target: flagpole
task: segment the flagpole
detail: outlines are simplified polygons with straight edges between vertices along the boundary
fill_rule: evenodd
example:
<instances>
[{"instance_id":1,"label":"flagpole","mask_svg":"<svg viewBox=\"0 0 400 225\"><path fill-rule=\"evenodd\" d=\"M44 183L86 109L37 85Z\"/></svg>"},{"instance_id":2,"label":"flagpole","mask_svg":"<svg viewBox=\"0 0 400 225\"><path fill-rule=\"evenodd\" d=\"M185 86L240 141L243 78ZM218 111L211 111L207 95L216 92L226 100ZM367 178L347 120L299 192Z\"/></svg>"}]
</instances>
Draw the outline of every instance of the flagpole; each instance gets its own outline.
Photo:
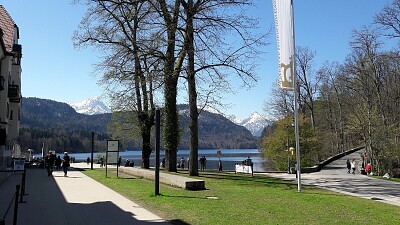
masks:
<instances>
[{"instance_id":1,"label":"flagpole","mask_svg":"<svg viewBox=\"0 0 400 225\"><path fill-rule=\"evenodd\" d=\"M294 100L295 137L296 141L296 175L298 182L298 192L301 192L301 168L299 136L299 108L298 100L299 94L298 81L296 71L296 63L295 40L294 15L294 0L272 0L274 10L275 22L277 37L278 54L279 64L279 83L281 88L289 91L293 90Z\"/></svg>"},{"instance_id":2,"label":"flagpole","mask_svg":"<svg viewBox=\"0 0 400 225\"><path fill-rule=\"evenodd\" d=\"M297 172L298 188L298 192L301 192L301 165L300 154L299 133L299 124L298 119L299 121L298 108L298 91L299 93L296 69L296 65L295 36L294 11L294 7L293 0L291 0L292 22L293 47L294 45L293 50L294 49L292 57L293 63L293 69L294 73L293 78L294 92L293 90L294 96L294 105L295 113L294 111L295 123L295 128L296 150L296 156Z\"/></svg>"}]
</instances>

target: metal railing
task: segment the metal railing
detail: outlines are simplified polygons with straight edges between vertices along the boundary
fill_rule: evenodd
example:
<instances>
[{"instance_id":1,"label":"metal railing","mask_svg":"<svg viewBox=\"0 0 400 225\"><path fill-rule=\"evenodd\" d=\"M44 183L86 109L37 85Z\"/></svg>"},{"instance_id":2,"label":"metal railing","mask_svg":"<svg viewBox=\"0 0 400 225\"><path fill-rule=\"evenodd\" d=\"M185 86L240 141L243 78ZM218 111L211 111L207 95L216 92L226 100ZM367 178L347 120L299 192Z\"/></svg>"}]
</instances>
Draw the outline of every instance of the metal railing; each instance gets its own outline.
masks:
<instances>
[{"instance_id":1,"label":"metal railing","mask_svg":"<svg viewBox=\"0 0 400 225\"><path fill-rule=\"evenodd\" d=\"M13 221L13 225L17 225L18 213L18 207L20 203L24 203L23 198L24 195L26 195L25 190L26 170L0 170L0 172L13 173L18 172L22 172L22 178L20 184L16 184L16 189L10 201L6 211L2 218L0 218L0 225L5 225L5 219L7 215L10 210L13 203L14 203Z\"/></svg>"}]
</instances>

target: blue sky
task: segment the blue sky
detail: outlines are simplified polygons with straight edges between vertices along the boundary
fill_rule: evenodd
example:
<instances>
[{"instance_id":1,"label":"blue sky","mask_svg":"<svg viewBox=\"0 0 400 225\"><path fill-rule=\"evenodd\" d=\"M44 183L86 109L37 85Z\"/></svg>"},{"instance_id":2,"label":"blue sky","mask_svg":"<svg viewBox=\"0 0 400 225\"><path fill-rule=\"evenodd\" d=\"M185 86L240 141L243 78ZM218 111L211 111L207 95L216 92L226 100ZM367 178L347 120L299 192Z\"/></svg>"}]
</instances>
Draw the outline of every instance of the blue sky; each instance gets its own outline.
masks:
<instances>
[{"instance_id":1,"label":"blue sky","mask_svg":"<svg viewBox=\"0 0 400 225\"><path fill-rule=\"evenodd\" d=\"M74 50L71 37L86 10L85 6L70 4L70 0L39 0L35 1L17 0L2 0L1 3L6 9L20 28L20 43L23 47L22 76L22 93L24 97L35 97L65 102L71 101L76 102L82 101L91 97L103 95L103 89L96 83L101 75L93 72L93 64L97 62L98 53L90 49ZM315 68L319 67L326 61L335 61L342 62L350 51L348 47L353 29L360 29L364 26L372 23L374 15L392 0L337 0L333 1L323 0L295 0L295 19L296 45L310 48L317 53ZM262 114L267 114L263 110L263 103L268 98L271 88L277 79L277 55L272 6L271 0L256 0L258 7L248 12L252 16L260 18L260 27L267 32L272 26L273 32L268 39L269 45L262 50L266 53L260 57L260 65L257 74L259 78L257 85L250 90L240 88L235 95L225 95L222 102L231 106L223 112L243 118L256 111Z\"/></svg>"}]
</instances>

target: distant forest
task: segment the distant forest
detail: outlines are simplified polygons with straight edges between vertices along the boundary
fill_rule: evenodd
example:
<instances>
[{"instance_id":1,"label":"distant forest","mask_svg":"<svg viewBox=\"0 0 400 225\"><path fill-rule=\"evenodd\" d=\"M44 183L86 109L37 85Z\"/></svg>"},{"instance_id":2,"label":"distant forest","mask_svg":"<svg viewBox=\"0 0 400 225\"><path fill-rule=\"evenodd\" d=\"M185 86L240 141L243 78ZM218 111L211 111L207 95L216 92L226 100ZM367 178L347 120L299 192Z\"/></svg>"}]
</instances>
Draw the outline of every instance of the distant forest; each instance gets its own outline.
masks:
<instances>
[{"instance_id":1,"label":"distant forest","mask_svg":"<svg viewBox=\"0 0 400 225\"><path fill-rule=\"evenodd\" d=\"M92 132L94 132L94 149L98 151L104 151L106 148L106 140L110 138L107 132L107 124L110 120L112 114L92 115L94 116L80 114L67 104L54 101L36 98L23 98L21 116L21 121L19 143L22 149L32 149L36 151L41 150L44 142L45 150L65 151L76 152L87 152L91 150L91 142Z\"/></svg>"},{"instance_id":2,"label":"distant forest","mask_svg":"<svg viewBox=\"0 0 400 225\"><path fill-rule=\"evenodd\" d=\"M117 134L107 130L113 114L87 115L80 114L67 104L45 99L33 98L23 98L21 117L21 124L19 142L22 149L33 149L37 154L42 148L44 142L45 151L52 150L59 152L67 151L72 152L91 152L91 144L92 132L94 132L94 152L106 151L108 139L117 139L121 140L121 150L140 150L140 138L134 137L122 137ZM245 128L235 124L221 115L211 113L205 111L200 114L199 147L201 149L228 148L228 149L241 148L257 148L257 138L253 137L250 132ZM179 149L189 149L188 115L184 113L180 113L181 135L181 140ZM183 105L179 108L186 109L187 105Z\"/></svg>"}]
</instances>

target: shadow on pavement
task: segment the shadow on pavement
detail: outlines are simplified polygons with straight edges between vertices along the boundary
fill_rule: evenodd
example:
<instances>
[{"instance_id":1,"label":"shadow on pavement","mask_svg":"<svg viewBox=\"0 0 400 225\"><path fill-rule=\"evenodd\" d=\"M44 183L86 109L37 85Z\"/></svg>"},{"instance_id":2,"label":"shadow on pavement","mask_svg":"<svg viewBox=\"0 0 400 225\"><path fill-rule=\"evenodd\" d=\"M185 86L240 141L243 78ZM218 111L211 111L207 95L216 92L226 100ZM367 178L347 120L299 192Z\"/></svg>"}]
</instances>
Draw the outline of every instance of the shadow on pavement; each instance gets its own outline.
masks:
<instances>
[{"instance_id":1,"label":"shadow on pavement","mask_svg":"<svg viewBox=\"0 0 400 225\"><path fill-rule=\"evenodd\" d=\"M94 224L97 225L121 225L136 224L140 225L159 224L187 224L179 220L170 221L171 223L156 221L145 221L136 219L134 214L123 210L110 201L102 201L91 203L73 203L67 202L65 197L56 182L54 177L48 177L44 169L27 169L26 184L26 194L24 198L25 203L19 204L17 224L22 225L86 225ZM2 218L15 191L15 185L20 183L21 180L19 175L13 175L4 183L0 185L1 200L0 201L0 219ZM6 225L12 224L13 219L14 203L10 210L5 217ZM62 176L62 172L60 173L54 172L53 176L58 177ZM92 187L80 187L84 190ZM82 178L73 176L66 179L73 178Z\"/></svg>"}]
</instances>

